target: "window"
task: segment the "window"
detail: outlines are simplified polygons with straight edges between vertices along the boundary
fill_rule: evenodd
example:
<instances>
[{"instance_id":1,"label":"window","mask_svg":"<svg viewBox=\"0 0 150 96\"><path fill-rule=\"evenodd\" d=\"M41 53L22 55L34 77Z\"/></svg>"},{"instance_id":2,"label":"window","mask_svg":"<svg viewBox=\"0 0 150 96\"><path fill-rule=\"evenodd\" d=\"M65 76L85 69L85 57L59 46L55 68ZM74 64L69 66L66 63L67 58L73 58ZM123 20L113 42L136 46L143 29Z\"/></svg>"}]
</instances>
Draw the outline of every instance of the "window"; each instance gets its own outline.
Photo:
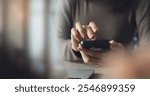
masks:
<instances>
[{"instance_id":1,"label":"window","mask_svg":"<svg viewBox=\"0 0 150 96\"><path fill-rule=\"evenodd\" d=\"M29 27L28 34L28 38L29 50L32 56L33 57L39 59L41 58L37 56L41 56L42 53L43 55L44 47L44 40L45 36L44 38L45 34L44 36L45 31L44 33L45 30L44 27L45 29L44 24L45 26L44 21L45 21L44 16L44 8L45 10L44 5L45 4L44 1L46 0L30 0L29 3L29 14L28 29Z\"/></svg>"},{"instance_id":2,"label":"window","mask_svg":"<svg viewBox=\"0 0 150 96\"><path fill-rule=\"evenodd\" d=\"M1 47L2 39L2 23L3 22L2 19L3 21L2 12L3 5L2 7L3 3L2 5L2 0L0 0L0 45Z\"/></svg>"},{"instance_id":3,"label":"window","mask_svg":"<svg viewBox=\"0 0 150 96\"><path fill-rule=\"evenodd\" d=\"M22 60L28 60L29 62L30 70L34 73L40 76L48 76L44 73L48 74L49 70L50 64L53 60L53 64L60 68L61 64L62 62L59 61L60 66L59 64L58 66L59 55L60 56L57 39L57 34L55 34L54 18L56 14L57 0L0 0L0 3L1 4L2 1L5 1L6 7L5 5L3 11L6 12L6 16L4 19L5 24L4 31L5 29L4 35L5 33L4 40L4 44L7 45L7 51L11 52L9 54L10 58L16 59L13 61L19 61L17 57L19 57L25 54L26 55L21 58L26 58ZM2 27L1 29L2 22L1 17L3 16L0 16L0 32L1 32ZM2 6L0 4L0 15L1 15L1 12ZM21 55L20 55L16 54L19 49L19 54L21 53Z\"/></svg>"}]
</instances>

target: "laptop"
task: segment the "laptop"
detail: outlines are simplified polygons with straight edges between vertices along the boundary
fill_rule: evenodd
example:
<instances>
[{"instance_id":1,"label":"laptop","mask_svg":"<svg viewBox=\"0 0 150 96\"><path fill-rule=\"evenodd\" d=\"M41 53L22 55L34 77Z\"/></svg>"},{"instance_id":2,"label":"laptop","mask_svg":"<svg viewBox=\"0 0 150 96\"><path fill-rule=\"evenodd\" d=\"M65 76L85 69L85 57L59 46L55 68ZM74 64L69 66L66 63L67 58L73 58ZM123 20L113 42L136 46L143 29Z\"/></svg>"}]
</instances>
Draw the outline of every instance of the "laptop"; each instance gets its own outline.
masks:
<instances>
[{"instance_id":1,"label":"laptop","mask_svg":"<svg viewBox=\"0 0 150 96\"><path fill-rule=\"evenodd\" d=\"M51 70L51 78L54 79L89 79L95 72L95 70L93 69L88 69L74 68L73 67L67 68L69 67L66 68L65 64L62 60L62 58L60 59L59 57L59 61L58 59L56 63L54 60L54 63L52 59L51 61L51 65L52 63Z\"/></svg>"},{"instance_id":2,"label":"laptop","mask_svg":"<svg viewBox=\"0 0 150 96\"><path fill-rule=\"evenodd\" d=\"M94 74L95 70L91 69L67 69L68 80L69 79L88 79Z\"/></svg>"}]
</instances>

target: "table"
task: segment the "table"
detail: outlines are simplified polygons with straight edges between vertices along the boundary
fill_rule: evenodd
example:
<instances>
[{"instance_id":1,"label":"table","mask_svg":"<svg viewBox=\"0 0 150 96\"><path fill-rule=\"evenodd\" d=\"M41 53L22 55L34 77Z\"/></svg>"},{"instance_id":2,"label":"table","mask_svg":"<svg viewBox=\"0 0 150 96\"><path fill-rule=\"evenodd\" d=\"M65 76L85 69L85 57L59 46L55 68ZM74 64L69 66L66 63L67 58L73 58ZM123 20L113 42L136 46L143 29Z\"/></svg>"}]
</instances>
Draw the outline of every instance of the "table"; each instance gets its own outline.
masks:
<instances>
[{"instance_id":1,"label":"table","mask_svg":"<svg viewBox=\"0 0 150 96\"><path fill-rule=\"evenodd\" d=\"M91 69L95 70L95 73L92 75L90 79L100 79L101 78L101 74L102 74L104 70L100 67L96 67L91 65L84 64L80 62L73 62L65 61L65 67L68 69Z\"/></svg>"}]
</instances>

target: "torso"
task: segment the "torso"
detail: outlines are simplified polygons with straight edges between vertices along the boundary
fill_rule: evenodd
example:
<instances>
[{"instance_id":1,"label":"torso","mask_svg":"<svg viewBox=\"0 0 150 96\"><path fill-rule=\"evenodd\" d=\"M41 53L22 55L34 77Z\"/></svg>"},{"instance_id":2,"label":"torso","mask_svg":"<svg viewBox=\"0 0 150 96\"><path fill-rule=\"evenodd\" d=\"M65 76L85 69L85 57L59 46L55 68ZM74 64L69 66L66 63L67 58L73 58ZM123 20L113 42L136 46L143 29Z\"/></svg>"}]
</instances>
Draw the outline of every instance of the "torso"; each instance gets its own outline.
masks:
<instances>
[{"instance_id":1,"label":"torso","mask_svg":"<svg viewBox=\"0 0 150 96\"><path fill-rule=\"evenodd\" d=\"M90 22L93 21L98 25L100 29L97 33L98 37L97 39L107 39L112 40L112 39L117 41L126 45L127 43L127 45L132 41L134 34L134 29L132 21L132 12L131 8L127 8L126 10L120 11L118 12L113 10L112 6L104 2L102 1L104 0L88 0L90 1L82 0L78 0L77 6L74 23L80 20L81 24L86 25Z\"/></svg>"}]
</instances>

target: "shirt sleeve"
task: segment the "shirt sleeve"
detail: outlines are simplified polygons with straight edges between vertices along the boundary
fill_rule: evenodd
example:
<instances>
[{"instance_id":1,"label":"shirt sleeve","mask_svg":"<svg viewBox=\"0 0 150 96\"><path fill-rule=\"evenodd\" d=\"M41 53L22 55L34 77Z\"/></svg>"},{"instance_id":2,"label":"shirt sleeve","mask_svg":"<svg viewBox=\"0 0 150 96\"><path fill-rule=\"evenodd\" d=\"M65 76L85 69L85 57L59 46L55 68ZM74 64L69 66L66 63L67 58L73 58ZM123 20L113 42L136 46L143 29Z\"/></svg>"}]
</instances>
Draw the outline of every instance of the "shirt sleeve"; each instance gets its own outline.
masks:
<instances>
[{"instance_id":1,"label":"shirt sleeve","mask_svg":"<svg viewBox=\"0 0 150 96\"><path fill-rule=\"evenodd\" d=\"M136 23L137 29L139 37L139 47L142 46L144 46L150 43L150 0L133 0L136 1L135 10L135 15L136 21L135 19Z\"/></svg>"},{"instance_id":2,"label":"shirt sleeve","mask_svg":"<svg viewBox=\"0 0 150 96\"><path fill-rule=\"evenodd\" d=\"M73 26L74 22L75 10L75 6L76 0L58 0L58 8L56 14L56 27L55 27L57 34L58 32L58 36L60 43L60 49L62 53L63 57L65 60L74 61L81 61L80 53L76 52L73 51L71 47L71 39L70 41L71 35L71 29Z\"/></svg>"}]
</instances>

